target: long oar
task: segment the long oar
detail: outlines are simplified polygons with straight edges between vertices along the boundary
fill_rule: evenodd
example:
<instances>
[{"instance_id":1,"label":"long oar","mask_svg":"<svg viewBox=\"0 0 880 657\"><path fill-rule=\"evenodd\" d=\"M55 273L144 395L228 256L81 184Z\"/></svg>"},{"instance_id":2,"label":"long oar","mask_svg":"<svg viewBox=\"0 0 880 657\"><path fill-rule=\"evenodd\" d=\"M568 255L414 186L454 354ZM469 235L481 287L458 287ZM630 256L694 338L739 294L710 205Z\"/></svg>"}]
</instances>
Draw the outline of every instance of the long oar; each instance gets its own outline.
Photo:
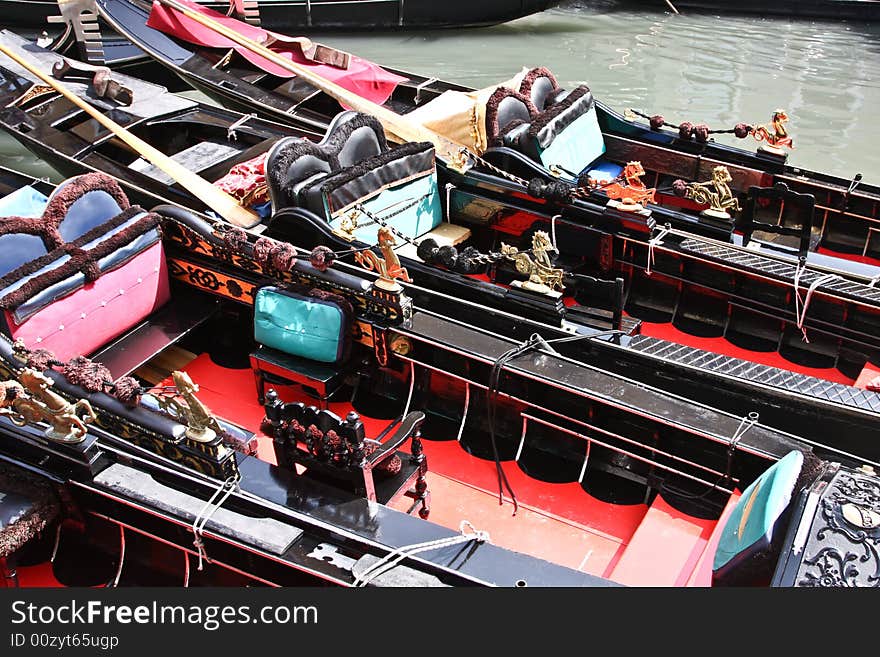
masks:
<instances>
[{"instance_id":1,"label":"long oar","mask_svg":"<svg viewBox=\"0 0 880 657\"><path fill-rule=\"evenodd\" d=\"M434 144L436 153L445 159L453 166L460 169L465 168L466 164L461 157L461 151L465 146L454 141L380 105L372 102L319 75L305 67L285 58L261 44L246 37L218 22L174 0L154 0L160 4L170 7L251 51L291 72L344 105L363 113L372 115L378 119L386 130L406 141L429 141Z\"/></svg>"},{"instance_id":2,"label":"long oar","mask_svg":"<svg viewBox=\"0 0 880 657\"><path fill-rule=\"evenodd\" d=\"M80 108L128 145L146 160L160 169L223 218L238 227L249 228L260 222L259 216L240 205L236 199L139 138L112 120L57 81L42 72L4 45L0 43L0 52L19 64Z\"/></svg>"}]
</instances>

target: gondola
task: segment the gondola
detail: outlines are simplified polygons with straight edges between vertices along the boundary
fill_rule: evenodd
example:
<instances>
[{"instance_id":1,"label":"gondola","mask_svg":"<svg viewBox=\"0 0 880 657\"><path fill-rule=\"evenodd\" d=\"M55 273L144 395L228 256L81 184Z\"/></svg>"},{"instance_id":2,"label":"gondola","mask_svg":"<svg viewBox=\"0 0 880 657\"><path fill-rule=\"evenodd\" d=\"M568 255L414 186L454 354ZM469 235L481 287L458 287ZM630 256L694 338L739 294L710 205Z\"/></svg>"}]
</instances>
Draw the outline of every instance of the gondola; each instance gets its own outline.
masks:
<instances>
[{"instance_id":1,"label":"gondola","mask_svg":"<svg viewBox=\"0 0 880 657\"><path fill-rule=\"evenodd\" d=\"M103 33L93 4L87 1L70 1L60 8L61 14L52 23L44 22L39 35L34 37L34 42L40 46L91 64L142 78L149 79L174 91L181 91L190 87L183 81L124 37L104 28ZM57 3L48 3L56 6L54 11L59 12ZM19 5L31 3L3 3Z\"/></svg>"},{"instance_id":2,"label":"gondola","mask_svg":"<svg viewBox=\"0 0 880 657\"><path fill-rule=\"evenodd\" d=\"M401 241L397 254L413 281L410 293L433 310L501 335L524 341L532 333L495 320L495 313L514 313L537 323L546 339L566 338L555 348L564 355L732 412L755 411L765 422L815 442L819 453L853 455L876 462L878 455L872 438L877 419L876 392L851 386L854 379L831 381L827 372L767 358L753 342L743 341L747 348L725 356L719 340L701 341L692 321L706 312L700 296L683 296L675 326L691 332L670 338L653 322L625 316L624 309L636 306L633 279L624 254L605 251L603 245L622 238L613 224L579 229L578 238L597 253L579 264L557 259L564 291L534 289L516 268L517 256L503 256L493 244L498 238L520 246L526 256L533 244L508 231L499 236L492 227L466 221L443 221L450 201L436 177L445 171L436 166L428 145L386 146L381 128L371 117L342 113L324 136L173 96L155 86L119 76L118 80L138 101L111 114L143 138L213 182L265 153L295 171L295 151L328 162L344 151L357 153L365 164L351 163L336 178L356 182L378 219L394 214L389 226L399 232L409 222L422 222L423 209L408 198L430 198L429 221L419 241L469 236L454 250L477 249L488 260L470 273L427 256L422 246ZM64 99L47 91L46 95L16 105L6 98L0 124L30 149L67 175L101 170L117 179L134 199L148 207L168 201L199 212L205 209L201 201L148 163ZM286 199L284 188L294 183L282 173L269 186L272 203L262 203L269 218L253 226L253 230L308 249L319 243L350 263L377 240L373 218L349 236L317 206ZM737 268L730 273L738 290L750 289L745 301L773 296L775 285ZM376 179L365 179L364 172L372 168L388 178L378 187L398 188L393 180L412 180L425 190L400 192L396 200L376 197ZM700 285L699 274L711 276L710 262L670 246L653 248L676 256ZM504 185L504 180L482 175L470 181L471 173L454 183L479 188ZM5 69L16 98L27 85L27 71ZM70 83L70 87L105 109L109 108L85 83ZM518 208L508 197L509 215L539 216L528 201ZM29 48L47 70L51 69L59 56ZM570 238L558 221L557 242ZM441 294L420 298L421 289ZM811 345L820 343L810 328ZM15 43L7 33L3 44ZM800 331L792 346L799 347ZM612 258L601 267L602 257ZM383 145L380 153L369 151Z\"/></svg>"},{"instance_id":3,"label":"gondola","mask_svg":"<svg viewBox=\"0 0 880 657\"><path fill-rule=\"evenodd\" d=\"M685 137L661 127L649 129L624 119L594 100L586 86L571 91L559 89L551 73L542 68L521 73L515 81L479 92L395 71L377 72L374 101L414 122L445 134L479 154L475 168L503 181L499 186L481 185L479 194L470 194L455 182L451 195L454 205L490 213L497 197L545 195L537 202L543 216L535 221L549 233L553 216L561 223L572 221L565 211L579 200L603 205L594 209L606 220L626 223L632 232L653 233L646 241L681 230L728 243L732 247L697 249L725 261L751 261L756 252L785 261L792 287L800 287L804 264L812 263L826 271L861 274L872 288L877 274L874 243L878 189L862 182L859 174L850 182L788 166L776 146L751 153L709 141L699 142L693 125ZM257 68L236 49L217 51L195 48L144 24L152 15L125 0L100 0L98 7L103 18L193 85L225 105L279 121L327 122L340 108L337 101L298 78L286 79ZM653 192L658 204L646 203L646 213L620 213L608 201L608 189L644 169L652 187L636 181L638 193ZM595 189L572 183L614 175L613 182ZM677 300L678 272L672 272L666 292ZM761 271L776 266L756 255ZM323 51L323 58L330 63L341 54ZM721 205L707 208L706 199L714 195ZM570 123L567 132L578 133L557 138L557 132ZM663 314L675 314L674 304L665 304ZM583 170L578 158L593 161ZM754 134L770 136L766 128ZM845 256L850 262L827 258ZM722 315L713 321L727 323Z\"/></svg>"},{"instance_id":4,"label":"gondola","mask_svg":"<svg viewBox=\"0 0 880 657\"><path fill-rule=\"evenodd\" d=\"M710 127L685 121L673 127L660 116L628 119L593 97L586 85L571 90L561 89L550 71L522 71L507 81L479 90L424 75L384 67L392 79L384 79L374 102L453 138L486 161L523 180L565 181L572 185L619 175L626 163L637 160L645 171L643 185L656 190L656 202L650 203L656 222L734 242L756 222L777 224L786 234L765 233L763 242L784 250L784 243L815 258L828 253L857 258L880 256L877 218L880 189L856 174L849 180L788 165L785 143L789 137L783 118L768 108L767 125L741 123L729 130L756 144L754 152L715 142ZM250 53L241 44L216 34L157 1L153 7L128 0L96 0L95 9L108 24L192 86L223 105L281 122L310 121L322 115L325 124L342 109L339 103L305 81ZM731 178L728 184L743 211L728 213L732 218L705 213L707 203L673 193L676 181L710 183L717 165L725 165ZM589 132L584 120L576 124L564 141L549 150L544 146L549 135L537 130L572 104L594 107L602 139ZM790 191L814 196L814 205L806 220L796 211L781 212L779 203L762 198L751 216L748 204L750 187L771 187L783 182ZM253 39L266 40L266 35L227 18L222 25ZM348 55L313 42L332 69ZM797 233L807 220L812 224L809 236ZM602 203L609 198L601 189L591 195ZM183 37L172 35L183 25L186 29ZM186 7L188 0L176 0L176 4ZM298 57L297 62L313 63Z\"/></svg>"},{"instance_id":5,"label":"gondola","mask_svg":"<svg viewBox=\"0 0 880 657\"><path fill-rule=\"evenodd\" d=\"M0 338L0 456L15 507L38 513L37 481L64 505L59 518L44 522L54 576L63 584L110 586L149 583L376 586L800 586L869 584L876 565L867 560L838 574L822 554L876 554L876 477L868 467L823 460L795 436L575 363L542 344L512 354L516 342L421 308L387 266L379 275L325 260L319 248L309 252L170 205L149 212L132 205L112 177L96 172L75 177L50 190L43 182L16 187L15 172L0 171L0 242L4 248L3 329ZM20 579L27 578L26 526L4 555ZM501 502L517 511L491 522L485 509ZM496 499L490 480L506 486ZM576 531L574 550L562 545ZM300 320L316 330L300 333ZM497 321L524 322L511 314Z\"/></svg>"},{"instance_id":6,"label":"gondola","mask_svg":"<svg viewBox=\"0 0 880 657\"><path fill-rule=\"evenodd\" d=\"M513 312L538 323L546 337L586 336L562 343L556 348L567 356L624 374L630 378L736 412L747 405L770 424L815 441L822 449L837 450L873 461L878 457L871 438L876 421L876 393L852 387L853 379L830 381L828 370L800 367L760 353L753 343L731 357L718 355L719 341L701 342L698 330L673 336L648 330L657 324L625 316L624 309L635 306L623 296L626 269L611 262L604 268L590 262L557 268L567 292L528 289L527 278L516 270L517 257L499 257L498 249L489 248L497 236L474 223L439 221L431 233L438 240L465 229L471 234L468 244L481 249L493 262L470 274L420 257L418 245L400 244L399 257L415 282L413 289L431 289L461 302L453 305L432 295L433 309L504 335L511 327L493 325L494 312ZM69 85L106 110L144 139L159 144L164 152L214 182L222 178L237 164L241 166L279 146L307 149L327 159L329 151L313 151L319 135L170 95L154 85L119 76L119 84L130 89L136 101L123 109L97 97L88 84L67 77ZM119 180L129 194L147 207L168 201L202 212L204 204L72 106L69 101L48 92L44 97L8 108L0 116L0 124L56 169L69 175L90 171L103 171ZM254 225L253 230L307 248L321 243L350 262L370 244L361 241L370 229L357 229L355 239L344 236L311 206L287 207L282 190L275 195L275 208L265 208L272 218ZM342 114L321 143L352 144L355 151L384 142L384 133L371 117ZM430 148L409 146L382 151L391 175L404 175L393 162L409 153L428 176L418 183L431 186L433 222L446 201L434 177L438 174ZM700 297L683 296L677 328L689 329L682 319L705 313ZM379 215L394 214L397 222L410 222L424 211L408 200ZM26 70L6 70L16 98L28 87ZM587 239L598 249L611 238L606 229L587 230ZM48 71L59 56L26 47ZM735 270L741 288L759 289L746 272ZM501 237L530 251L531 243L514 242L515 235L506 233ZM510 335L525 340L529 335L520 331ZM471 185L485 185L488 179L480 177ZM360 126L359 134L350 140L352 128ZM559 223L557 239L565 238ZM682 249L677 257L692 258ZM356 171L353 165L340 178ZM378 205L394 205L383 198ZM7 34L4 44L15 43ZM527 205L520 212L535 212Z\"/></svg>"},{"instance_id":7,"label":"gondola","mask_svg":"<svg viewBox=\"0 0 880 657\"><path fill-rule=\"evenodd\" d=\"M200 4L223 13L233 15L270 29L351 30L375 29L386 30L415 29L457 28L494 25L538 13L558 4L558 0L483 0L477 3L459 1L438 5L430 0L303 0L207 0ZM69 4L72 0L0 0L0 9L6 26L35 28L44 26L48 17L57 15L59 2Z\"/></svg>"}]
</instances>

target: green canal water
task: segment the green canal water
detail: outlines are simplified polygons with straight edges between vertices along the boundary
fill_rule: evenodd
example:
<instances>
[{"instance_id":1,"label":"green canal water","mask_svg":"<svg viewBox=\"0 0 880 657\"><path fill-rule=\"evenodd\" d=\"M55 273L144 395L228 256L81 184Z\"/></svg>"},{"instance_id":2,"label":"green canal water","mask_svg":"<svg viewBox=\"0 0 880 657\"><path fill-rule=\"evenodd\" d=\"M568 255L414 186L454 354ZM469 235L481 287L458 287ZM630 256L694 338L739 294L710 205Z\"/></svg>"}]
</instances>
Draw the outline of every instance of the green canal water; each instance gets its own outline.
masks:
<instances>
[{"instance_id":1,"label":"green canal water","mask_svg":"<svg viewBox=\"0 0 880 657\"><path fill-rule=\"evenodd\" d=\"M628 107L663 116L670 122L703 122L716 129L732 128L737 122L766 123L777 106L788 111L795 148L788 159L792 164L849 178L860 171L867 182L880 183L880 140L874 122L880 99L880 24L734 16L671 14L660 0L656 11L628 11L613 0L571 2L546 12L494 27L426 32L311 34L314 39L390 66L482 87L510 77L522 67L547 66L564 86L587 82L595 96L620 111ZM50 168L30 155L4 134L0 138L0 157L5 165L37 175L58 178ZM756 143L719 135L718 140L754 149Z\"/></svg>"}]
</instances>

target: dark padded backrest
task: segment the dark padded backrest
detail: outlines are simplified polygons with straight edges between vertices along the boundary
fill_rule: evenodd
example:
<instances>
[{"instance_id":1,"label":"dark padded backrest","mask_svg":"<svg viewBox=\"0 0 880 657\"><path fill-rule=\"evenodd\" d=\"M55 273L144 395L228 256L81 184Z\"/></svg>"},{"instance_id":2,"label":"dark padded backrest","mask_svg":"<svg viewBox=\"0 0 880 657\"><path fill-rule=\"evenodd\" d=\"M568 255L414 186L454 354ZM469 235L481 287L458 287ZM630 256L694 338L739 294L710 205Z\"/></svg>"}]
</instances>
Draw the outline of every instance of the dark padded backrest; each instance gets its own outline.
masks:
<instances>
[{"instance_id":1,"label":"dark padded backrest","mask_svg":"<svg viewBox=\"0 0 880 657\"><path fill-rule=\"evenodd\" d=\"M266 173L273 211L299 204L299 192L305 184L338 169L338 162L335 155L326 151L318 145L304 138L287 137L280 140L270 149L266 162Z\"/></svg>"},{"instance_id":2,"label":"dark padded backrest","mask_svg":"<svg viewBox=\"0 0 880 657\"><path fill-rule=\"evenodd\" d=\"M340 168L344 169L389 150L383 127L377 119L371 116L350 111L338 115L327 131L325 139L327 150L336 154Z\"/></svg>"},{"instance_id":3,"label":"dark padded backrest","mask_svg":"<svg viewBox=\"0 0 880 657\"><path fill-rule=\"evenodd\" d=\"M353 111L344 111L335 116L328 127L324 137L318 144L303 138L288 137L280 140L274 145L267 156L266 171L273 211L292 206L305 206L322 213L314 195L309 193L325 176L353 166L388 150L388 146L381 123L373 117Z\"/></svg>"},{"instance_id":4,"label":"dark padded backrest","mask_svg":"<svg viewBox=\"0 0 880 657\"><path fill-rule=\"evenodd\" d=\"M486 133L489 144L494 145L501 141L502 135L516 127L530 122L537 112L534 106L529 98L514 90L504 87L498 87L489 98L486 105Z\"/></svg>"},{"instance_id":5,"label":"dark padded backrest","mask_svg":"<svg viewBox=\"0 0 880 657\"><path fill-rule=\"evenodd\" d=\"M538 112L544 111L553 101L559 86L555 77L546 67L539 67L529 70L521 82L519 91L523 95L529 98Z\"/></svg>"},{"instance_id":6,"label":"dark padded backrest","mask_svg":"<svg viewBox=\"0 0 880 657\"><path fill-rule=\"evenodd\" d=\"M315 182L304 193L309 208L316 212L320 209L333 214L361 199L369 198L375 193L435 171L435 155L433 143L427 142L408 142L389 149L353 166L341 169L337 172Z\"/></svg>"}]
</instances>

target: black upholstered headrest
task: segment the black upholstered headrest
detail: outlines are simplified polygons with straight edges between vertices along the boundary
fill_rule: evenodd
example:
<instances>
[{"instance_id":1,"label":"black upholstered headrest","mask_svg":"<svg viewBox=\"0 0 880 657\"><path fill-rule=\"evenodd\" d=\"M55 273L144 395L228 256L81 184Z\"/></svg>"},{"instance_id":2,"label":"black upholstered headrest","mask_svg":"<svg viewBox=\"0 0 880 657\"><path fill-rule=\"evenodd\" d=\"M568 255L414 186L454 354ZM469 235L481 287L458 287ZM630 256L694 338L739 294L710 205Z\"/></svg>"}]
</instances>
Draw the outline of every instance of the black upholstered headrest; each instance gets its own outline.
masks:
<instances>
[{"instance_id":1,"label":"black upholstered headrest","mask_svg":"<svg viewBox=\"0 0 880 657\"><path fill-rule=\"evenodd\" d=\"M388 146L382 125L375 117L348 110L336 115L330 124L322 140L316 144L304 138L289 137L280 140L272 148L267 156L266 171L273 210L301 204L300 194L308 187L312 187L324 176L355 166L388 150Z\"/></svg>"},{"instance_id":2,"label":"black upholstered headrest","mask_svg":"<svg viewBox=\"0 0 880 657\"><path fill-rule=\"evenodd\" d=\"M334 121L330 126L322 143L325 150L334 154L337 158L340 168L344 169L388 150L388 146L382 125L376 118L369 115L349 111L337 116L341 121Z\"/></svg>"},{"instance_id":3,"label":"black upholstered headrest","mask_svg":"<svg viewBox=\"0 0 880 657\"><path fill-rule=\"evenodd\" d=\"M304 183L320 175L326 175L339 169L338 160L334 154L321 146L303 138L287 137L278 141L269 151L265 166L273 212L285 207L297 205L298 188Z\"/></svg>"},{"instance_id":4,"label":"black upholstered headrest","mask_svg":"<svg viewBox=\"0 0 880 657\"><path fill-rule=\"evenodd\" d=\"M522 81L519 90L521 94L529 98L538 112L542 112L551 104L554 97L559 88L558 82L553 74L545 67L534 68L527 72Z\"/></svg>"},{"instance_id":5,"label":"black upholstered headrest","mask_svg":"<svg viewBox=\"0 0 880 657\"><path fill-rule=\"evenodd\" d=\"M486 105L486 134L490 143L494 142L507 130L516 125L529 122L538 113L529 98L514 90L504 87L498 87L489 98Z\"/></svg>"}]
</instances>

